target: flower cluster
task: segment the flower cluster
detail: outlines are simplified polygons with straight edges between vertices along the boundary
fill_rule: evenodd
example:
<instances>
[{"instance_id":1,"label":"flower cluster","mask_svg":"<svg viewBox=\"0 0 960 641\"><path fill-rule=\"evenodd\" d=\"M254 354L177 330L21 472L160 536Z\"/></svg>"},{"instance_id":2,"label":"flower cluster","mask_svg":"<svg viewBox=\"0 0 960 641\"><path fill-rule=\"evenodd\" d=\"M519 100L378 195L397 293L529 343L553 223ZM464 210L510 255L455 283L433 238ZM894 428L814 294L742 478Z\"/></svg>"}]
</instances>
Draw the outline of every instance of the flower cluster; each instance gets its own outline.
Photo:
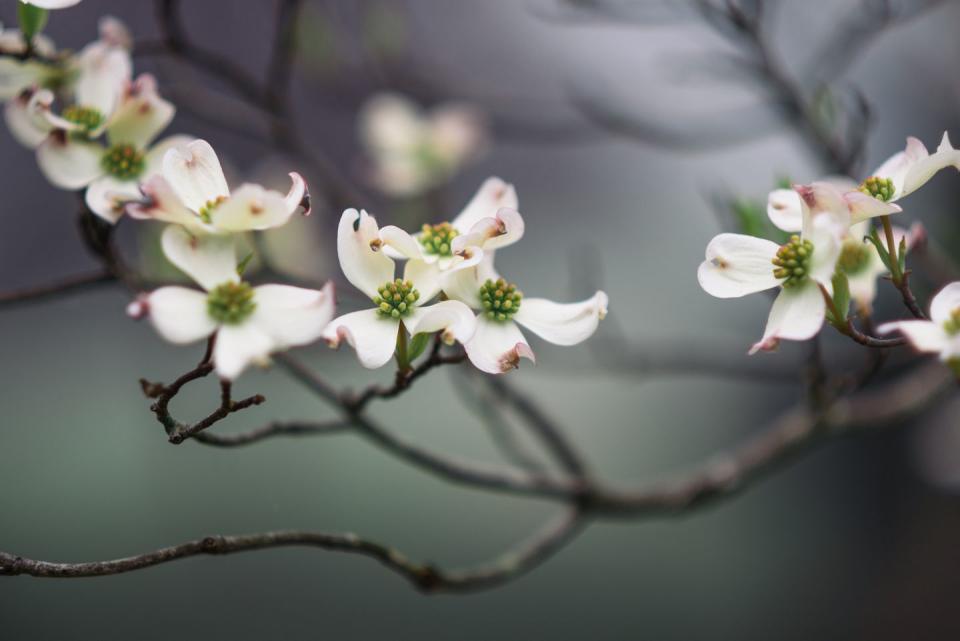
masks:
<instances>
[{"instance_id":1,"label":"flower cluster","mask_svg":"<svg viewBox=\"0 0 960 641\"><path fill-rule=\"evenodd\" d=\"M447 343L461 342L470 361L483 372L500 373L516 368L522 356L534 360L534 354L517 324L522 325L550 343L573 346L592 335L607 311L607 295L601 291L586 301L563 305L539 298L526 298L517 287L501 278L494 268L495 250L520 241L525 228L513 186L497 178L489 178L454 221L424 226L418 234L410 234L396 226L379 227L375 219L364 211L346 210L340 220L337 242L340 265L347 279L371 300L372 307L338 317L325 328L323 335L333 348L345 340L354 348L361 363L368 368L382 367L396 355L401 368L409 366L408 338L435 332ZM402 277L397 277L395 260L406 260Z\"/></svg>"},{"instance_id":2,"label":"flower cluster","mask_svg":"<svg viewBox=\"0 0 960 641\"><path fill-rule=\"evenodd\" d=\"M175 105L161 97L156 80L150 75L133 76L130 36L123 25L110 17L101 21L99 38L75 54L59 54L52 43L39 34L47 8L67 7L79 0L38 0L21 14L22 33L0 31L0 70L0 98L6 101L4 117L16 140L35 152L40 170L55 187L82 191L89 210L112 225L124 217L167 224L160 238L164 256L200 287L165 286L138 297L127 309L130 316L149 319L162 337L176 344L211 339L211 358L218 375L230 381L251 364L266 362L271 353L324 338L334 347L345 339L354 347L362 365L374 369L396 357L401 374L406 374L433 334L446 344L461 343L468 359L484 372L501 373L517 367L520 357L535 358L519 325L555 344L573 345L591 336L606 312L607 298L603 291L580 303L562 304L528 297L494 270L494 251L520 241L526 231L514 188L495 177L488 180L454 220L425 225L414 235L394 226L380 227L368 213L351 208L342 213L337 234L338 255L345 277L371 300L371 307L335 318L332 284L316 290L274 284L254 286L242 279L246 260L238 261L238 235L284 226L296 212L310 214L310 198L303 177L290 172L291 187L285 194L250 183L230 189L214 149L206 141L179 134L158 139L175 117ZM360 114L361 137L373 159L373 180L390 195L413 195L440 184L477 153L484 138L482 120L471 108L451 104L425 115L399 96L378 96ZM396 261L406 261L398 276Z\"/></svg>"},{"instance_id":3,"label":"flower cluster","mask_svg":"<svg viewBox=\"0 0 960 641\"><path fill-rule=\"evenodd\" d=\"M777 228L794 234L783 246L763 238L727 233L718 235L707 245L706 258L697 271L701 287L711 295L722 298L738 297L769 289L778 289L763 336L749 351L773 350L781 340L807 340L818 334L826 318L844 333L851 300L862 317L871 314L878 276L888 273L896 285L905 286L905 255L913 243L913 235L890 225L888 216L903 211L896 202L925 185L938 171L950 167L960 170L960 150L954 149L946 133L933 154L916 138L909 138L905 150L891 157L860 183L846 178L832 178L769 193L767 215ZM957 340L960 315L959 282L946 287L933 301L930 321L922 320L894 322L879 327L881 332L901 331L919 350L939 352L944 362L960 359L960 344ZM872 225L872 219L881 220L883 237Z\"/></svg>"}]
</instances>

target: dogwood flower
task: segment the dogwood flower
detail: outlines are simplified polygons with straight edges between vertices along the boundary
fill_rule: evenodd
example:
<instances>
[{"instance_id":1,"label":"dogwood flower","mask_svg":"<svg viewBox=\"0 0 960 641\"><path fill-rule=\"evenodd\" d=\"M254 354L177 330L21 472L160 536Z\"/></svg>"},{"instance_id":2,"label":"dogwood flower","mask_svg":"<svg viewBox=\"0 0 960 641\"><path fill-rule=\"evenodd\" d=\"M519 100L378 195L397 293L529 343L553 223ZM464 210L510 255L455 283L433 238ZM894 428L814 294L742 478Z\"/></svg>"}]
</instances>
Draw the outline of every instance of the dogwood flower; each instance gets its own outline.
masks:
<instances>
[{"instance_id":1,"label":"dogwood flower","mask_svg":"<svg viewBox=\"0 0 960 641\"><path fill-rule=\"evenodd\" d=\"M494 176L486 180L460 213L453 221L434 224L424 224L420 232L412 237L416 242L408 242L411 236L402 231L395 235L391 232L397 227L387 227L382 230L388 255L395 258L406 258L420 260L440 272L446 272L469 267L478 264L486 253L510 245L521 239L524 233L524 221L517 210L518 202L515 187Z\"/></svg>"},{"instance_id":2,"label":"dogwood flower","mask_svg":"<svg viewBox=\"0 0 960 641\"><path fill-rule=\"evenodd\" d=\"M69 133L71 139L96 139L105 131L114 112L122 100L132 78L132 64L129 50L123 46L124 40L119 36L126 31L116 19L102 19L100 23L100 38L84 47L77 55L66 62L56 79L70 79L66 86L56 87L63 94L72 95L72 101L58 114L53 112L54 95L50 88L51 78L41 80L22 90L5 107L5 119L12 134L23 145L32 148L39 146L52 132L61 131Z\"/></svg>"},{"instance_id":3,"label":"dogwood flower","mask_svg":"<svg viewBox=\"0 0 960 641\"><path fill-rule=\"evenodd\" d=\"M833 215L815 215L811 212L806 213L803 234L793 236L782 247L768 240L740 234L724 233L712 238L706 249L706 259L698 268L698 281L706 292L718 298L733 298L778 287L780 291L771 309L763 336L748 352L753 354L760 350L774 350L781 340L807 340L818 333L825 318L826 306L820 287L832 294L832 277L841 249L841 240L848 227L845 208Z\"/></svg>"},{"instance_id":4,"label":"dogwood flower","mask_svg":"<svg viewBox=\"0 0 960 641\"><path fill-rule=\"evenodd\" d=\"M296 171L289 174L293 184L286 195L248 182L231 192L215 152L206 140L194 140L188 144L175 146L166 150L162 158L162 169L139 186L143 198L126 202L126 212L134 218L159 220L183 226L195 234L236 232L267 229L284 225L299 208L308 216L310 212L310 200L305 181Z\"/></svg>"},{"instance_id":5,"label":"dogwood flower","mask_svg":"<svg viewBox=\"0 0 960 641\"><path fill-rule=\"evenodd\" d=\"M359 118L359 134L371 163L371 181L383 192L393 196L413 196L445 182L470 160L479 155L487 136L482 117L474 108L463 104L449 104L441 105L426 113L406 97L395 94L381 94L371 98L361 111Z\"/></svg>"},{"instance_id":6,"label":"dogwood flower","mask_svg":"<svg viewBox=\"0 0 960 641\"><path fill-rule=\"evenodd\" d=\"M789 232L801 232L804 228L804 206L811 213L807 223L820 214L825 213L834 217L838 222L855 225L876 217L888 215L902 211L898 205L877 199L858 190L856 183L849 179L841 177L830 177L807 186L795 186L790 189L776 189L768 195L767 214L772 223L781 230Z\"/></svg>"},{"instance_id":7,"label":"dogwood flower","mask_svg":"<svg viewBox=\"0 0 960 641\"><path fill-rule=\"evenodd\" d=\"M37 157L40 168L51 183L66 190L87 187L85 200L92 212L114 224L123 213L125 202L140 197L139 182L160 172L165 153L170 149L189 144L194 138L181 135L170 136L153 144L154 139L172 120L175 110L173 105L158 95L154 77L143 75L127 87L121 102L106 125L107 145L72 136L66 129L56 129L37 147Z\"/></svg>"},{"instance_id":8,"label":"dogwood flower","mask_svg":"<svg viewBox=\"0 0 960 641\"><path fill-rule=\"evenodd\" d=\"M908 137L905 149L893 155L872 173L859 187L860 191L884 202L893 202L917 190L941 170L952 166L960 171L960 151L953 148L947 132L945 132L935 153L931 154L919 139L912 137Z\"/></svg>"},{"instance_id":9,"label":"dogwood flower","mask_svg":"<svg viewBox=\"0 0 960 641\"><path fill-rule=\"evenodd\" d=\"M576 345L592 336L607 313L608 297L603 291L598 291L589 299L575 303L563 304L540 298L526 298L516 285L508 282L497 273L493 265L493 255L489 254L479 265L452 273L445 282L444 293L452 299L461 301L479 312L476 318L476 332L464 345L467 356L474 366L487 373L499 374L518 368L521 357L535 362L535 354L520 329L521 325L546 341L558 345Z\"/></svg>"},{"instance_id":10,"label":"dogwood flower","mask_svg":"<svg viewBox=\"0 0 960 641\"><path fill-rule=\"evenodd\" d=\"M137 318L147 316L160 335L168 341L179 344L192 343L216 334L212 358L218 376L228 380L236 379L250 363L264 363L271 353L316 341L334 313L333 285L329 283L320 291L275 284L252 287L238 276L234 245L230 237L210 235L197 237L176 226L169 226L162 235L162 247L168 259L197 282L205 291L177 286L162 287L142 297L128 308L128 313Z\"/></svg>"},{"instance_id":11,"label":"dogwood flower","mask_svg":"<svg viewBox=\"0 0 960 641\"><path fill-rule=\"evenodd\" d=\"M881 325L877 331L883 334L899 331L918 351L939 354L940 360L951 365L960 374L960 282L953 282L945 287L932 299L930 309L930 320L913 320L895 321Z\"/></svg>"},{"instance_id":12,"label":"dogwood flower","mask_svg":"<svg viewBox=\"0 0 960 641\"><path fill-rule=\"evenodd\" d=\"M19 0L24 4L29 4L43 9L52 10L67 8L80 4L81 0Z\"/></svg>"},{"instance_id":13,"label":"dogwood flower","mask_svg":"<svg viewBox=\"0 0 960 641\"><path fill-rule=\"evenodd\" d=\"M860 207L864 194L856 190L856 184L848 179L839 177L826 179L809 187L799 186L799 191L807 194L806 203L796 189L779 189L769 193L767 210L768 218L781 230L792 232L802 231L805 206L809 216L829 213L842 228L846 221L846 212L853 216L854 211L868 211L879 212L892 205L871 199L876 205ZM861 220L852 224L842 236L841 252L836 267L848 277L850 295L860 310L869 313L877 291L876 282L878 277L888 272L874 246L864 238L870 234L870 221L860 216ZM901 228L893 227L895 242L899 246L900 239L906 237L908 250L912 245L913 237ZM838 216L833 213L846 207L847 211Z\"/></svg>"},{"instance_id":14,"label":"dogwood flower","mask_svg":"<svg viewBox=\"0 0 960 641\"><path fill-rule=\"evenodd\" d=\"M364 367L374 369L385 365L392 358L399 340L406 340L406 334L441 332L441 337L446 343L467 342L473 334L476 326L473 314L467 306L457 301L443 301L423 306L440 292L440 280L436 271L422 261L412 259L406 263L403 278L395 278L395 262L382 251L385 242L384 234L373 217L363 211L348 209L342 215L338 229L337 250L342 271L349 281L372 300L373 307L341 316L329 323L323 331L323 336L331 347L337 348L344 339L355 349L359 360ZM394 236L403 232L393 227Z\"/></svg>"}]
</instances>

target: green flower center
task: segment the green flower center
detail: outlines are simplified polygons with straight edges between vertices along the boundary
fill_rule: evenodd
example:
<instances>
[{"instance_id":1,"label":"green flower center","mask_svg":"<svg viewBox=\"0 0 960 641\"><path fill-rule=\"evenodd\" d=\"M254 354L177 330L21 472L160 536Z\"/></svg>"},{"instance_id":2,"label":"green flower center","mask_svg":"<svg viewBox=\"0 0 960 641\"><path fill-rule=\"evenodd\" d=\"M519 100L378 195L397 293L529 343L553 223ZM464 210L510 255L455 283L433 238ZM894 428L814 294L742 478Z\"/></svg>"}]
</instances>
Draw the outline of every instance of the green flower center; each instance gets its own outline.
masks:
<instances>
[{"instance_id":1,"label":"green flower center","mask_svg":"<svg viewBox=\"0 0 960 641\"><path fill-rule=\"evenodd\" d=\"M439 256L452 256L452 240L460 234L449 222L444 222L439 224L433 225L424 224L419 239L426 253Z\"/></svg>"},{"instance_id":2,"label":"green flower center","mask_svg":"<svg viewBox=\"0 0 960 641\"><path fill-rule=\"evenodd\" d=\"M812 242L808 240L803 240L797 235L792 235L788 243L781 246L772 262L775 266L773 271L775 278L784 279L781 284L785 289L796 286L805 282L809 274L811 259L814 249Z\"/></svg>"},{"instance_id":3,"label":"green flower center","mask_svg":"<svg viewBox=\"0 0 960 641\"><path fill-rule=\"evenodd\" d=\"M101 166L108 174L120 180L132 180L138 178L144 170L145 166L144 154L135 147L128 144L118 144L107 150L101 160Z\"/></svg>"},{"instance_id":4,"label":"green flower center","mask_svg":"<svg viewBox=\"0 0 960 641\"><path fill-rule=\"evenodd\" d=\"M94 108L77 105L72 105L65 108L61 116L66 120L79 126L83 134L88 135L98 128L104 122L104 117L100 111Z\"/></svg>"},{"instance_id":5,"label":"green flower center","mask_svg":"<svg viewBox=\"0 0 960 641\"><path fill-rule=\"evenodd\" d=\"M951 316L944 324L945 331L952 336L955 335L960 334L960 306L951 312Z\"/></svg>"},{"instance_id":6,"label":"green flower center","mask_svg":"<svg viewBox=\"0 0 960 641\"><path fill-rule=\"evenodd\" d=\"M885 178L881 178L875 176L867 178L860 186L858 190L873 197L886 202L893 198L895 190L892 180Z\"/></svg>"},{"instance_id":7,"label":"green flower center","mask_svg":"<svg viewBox=\"0 0 960 641\"><path fill-rule=\"evenodd\" d=\"M842 245L841 252L836 266L844 273L848 275L854 275L859 273L865 269L870 261L870 247L864 242L853 239L846 239Z\"/></svg>"},{"instance_id":8,"label":"green flower center","mask_svg":"<svg viewBox=\"0 0 960 641\"><path fill-rule=\"evenodd\" d=\"M420 294L413 286L412 281L397 278L394 282L389 282L378 288L379 295L373 298L373 302L377 307L377 311L380 316L396 319L408 315L420 298Z\"/></svg>"},{"instance_id":9,"label":"green flower center","mask_svg":"<svg viewBox=\"0 0 960 641\"><path fill-rule=\"evenodd\" d=\"M203 222L210 224L212 220L212 211L228 199L227 197L222 195L208 201L202 206L198 212L199 216Z\"/></svg>"},{"instance_id":10,"label":"green flower center","mask_svg":"<svg viewBox=\"0 0 960 641\"><path fill-rule=\"evenodd\" d=\"M207 299L207 310L210 317L223 324L232 325L238 324L250 317L256 308L256 303L254 299L254 290L249 284L242 282L228 282L218 286L209 292Z\"/></svg>"},{"instance_id":11,"label":"green flower center","mask_svg":"<svg viewBox=\"0 0 960 641\"><path fill-rule=\"evenodd\" d=\"M508 283L501 278L495 281L489 279L480 287L480 298L484 311L485 316L489 319L501 322L509 321L520 308L523 295L514 284Z\"/></svg>"}]
</instances>

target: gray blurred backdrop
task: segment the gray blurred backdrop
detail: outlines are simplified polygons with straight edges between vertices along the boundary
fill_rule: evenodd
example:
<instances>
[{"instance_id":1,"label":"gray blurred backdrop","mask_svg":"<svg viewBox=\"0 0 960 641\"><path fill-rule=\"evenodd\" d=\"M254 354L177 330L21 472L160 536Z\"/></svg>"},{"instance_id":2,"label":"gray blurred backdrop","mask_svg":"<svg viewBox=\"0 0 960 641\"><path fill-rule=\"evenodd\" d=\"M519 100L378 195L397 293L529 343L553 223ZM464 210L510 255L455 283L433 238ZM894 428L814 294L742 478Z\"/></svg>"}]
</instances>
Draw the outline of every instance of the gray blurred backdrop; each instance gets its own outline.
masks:
<instances>
[{"instance_id":1,"label":"gray blurred backdrop","mask_svg":"<svg viewBox=\"0 0 960 641\"><path fill-rule=\"evenodd\" d=\"M947 639L959 635L960 502L953 492L960 478L957 400L898 429L835 442L796 461L741 496L684 518L598 523L544 567L504 587L468 596L423 596L369 559L307 549L283 549L225 557L195 558L108 579L0 579L0 637L7 639L705 639ZM701 292L694 275L706 243L720 228L708 197L719 190L761 200L779 177L810 181L823 171L789 128L730 147L677 149L621 139L590 126L571 105L574 86L664 123L672 131L696 131L701 116L752 102L756 94L709 64L725 44L700 25L667 21L637 27L558 19L549 0L379 2L399 31L402 62L385 71L363 65L355 37L372 2L311 2L303 27L312 34L292 80L297 116L309 140L356 177L358 160L354 115L361 98L379 87L403 88L426 80L438 96L473 100L499 117L490 154L458 176L444 195L453 214L488 174L516 183L528 231L524 242L500 253L499 264L527 292L568 301L588 293L575 271L587 265L611 298L611 317L640 345L714 345L738 361L761 333L769 302L762 296L723 302ZM352 435L271 442L235 450L168 445L137 386L139 376L167 381L194 364L200 348L167 346L150 327L125 317L126 293L108 288L1 312L0 548L37 558L78 562L127 555L209 534L288 528L351 531L393 544L415 558L456 566L484 560L531 532L558 507L449 485L392 459ZM797 385L682 375L642 377L604 367L585 345L564 349L536 342L539 364L509 375L512 383L538 397L610 480L650 480L691 465L754 432L801 393ZM901 148L907 134L934 145L945 128L960 140L960 6L949 3L877 38L847 72L874 107L868 167ZM93 268L75 234L76 196L47 186L34 158L0 130L0 284L6 290ZM475 460L499 461L480 424L454 397L449 371L439 370L399 400L376 405L372 412L411 439ZM193 0L184 7L191 37L261 74L269 51L274 3L268 0ZM276 419L321 418L330 412L279 372L251 372L240 379L240 393L264 392L269 402L214 427L231 432ZM47 31L64 47L79 47L95 37L97 16L112 12L140 38L156 35L152 2L86 0L77 8L53 14ZM809 63L817 42L855 2L778 2L777 40L791 64ZM237 177L298 167L200 115L181 111L170 130L208 138ZM945 172L910 203L905 219L921 219L958 257L960 178ZM335 273L335 212L320 210L302 229L310 243L293 262L320 277ZM315 345L299 353L344 386L389 379L390 371L363 371L351 353ZM137 70L153 70L170 96L200 85L227 96L226 88L174 62L137 58ZM184 417L204 414L217 392L207 380L175 401ZM384 223L397 222L399 207L385 200L366 204ZM123 225L126 252L150 254L149 242ZM791 345L753 358L796 362L802 350ZM825 342L830 360L843 360L849 348L832 336ZM15 23L14 1L4 0L0 21Z\"/></svg>"}]
</instances>

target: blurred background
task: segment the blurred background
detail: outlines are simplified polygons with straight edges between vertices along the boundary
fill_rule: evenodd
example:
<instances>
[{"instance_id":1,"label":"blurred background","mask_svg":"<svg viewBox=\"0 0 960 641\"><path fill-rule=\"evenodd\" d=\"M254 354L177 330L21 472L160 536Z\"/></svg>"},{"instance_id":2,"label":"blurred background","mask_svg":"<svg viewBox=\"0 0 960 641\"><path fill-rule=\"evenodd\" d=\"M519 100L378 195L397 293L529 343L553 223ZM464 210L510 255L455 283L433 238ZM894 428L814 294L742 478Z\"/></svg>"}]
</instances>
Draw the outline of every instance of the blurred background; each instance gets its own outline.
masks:
<instances>
[{"instance_id":1,"label":"blurred background","mask_svg":"<svg viewBox=\"0 0 960 641\"><path fill-rule=\"evenodd\" d=\"M672 3L565 4L552 0L303 2L290 93L300 140L356 183L378 222L412 226L452 218L486 177L495 174L516 185L528 231L522 243L498 253L498 267L529 294L560 300L581 300L599 286L611 296L611 312L594 345L561 348L534 341L539 363L509 375L509 381L542 402L607 479L642 483L688 468L756 432L803 393L789 375L746 380L689 369L642 370L609 354L690 355L706 349L733 364L792 372L804 356L797 344L747 360L746 349L761 335L770 300L760 295L737 301L714 300L699 288L694 274L711 236L737 227L729 202L754 207L784 177L802 183L833 172L772 105L769 91L729 62L743 53L691 12L667 10ZM955 394L908 424L830 443L805 455L737 497L682 517L599 522L542 567L512 583L479 594L423 596L374 562L346 555L298 548L181 561L117 577L71 580L0 579L0 626L8 639L332 638L337 639L945 639L960 636L957 607L960 522L960 400ZM559 506L453 486L387 456L353 435L277 440L230 450L168 444L139 389L138 377L169 381L196 363L202 348L165 345L149 325L125 317L126 291L110 287L1 311L0 549L51 561L82 561L130 555L210 534L294 528L355 532L446 567L482 562L535 531ZM875 2L781 0L768 18L773 45L792 74L831 77L837 104L849 105L855 85L870 106L863 175L915 136L934 147L945 129L960 140L960 7L955 1L894 3L917 15L878 28L854 53L827 45L855 40ZM322 182L298 161L263 144L268 123L221 82L167 56L135 56L135 69L157 74L161 92L181 107L169 131L209 139L235 182L302 171L322 206L267 242L275 262L302 278L337 277L334 230L340 212L323 206ZM77 196L49 187L26 149L0 128L0 291L28 286L96 268L76 235ZM436 185L402 194L383 193L358 136L358 112L373 94L397 91L419 105L467 104L480 117L483 144ZM481 461L501 461L482 424L456 397L456 373L438 369L400 399L371 408L391 429L429 447ZM266 73L277 3L266 0L194 0L182 8L188 37L259 76ZM273 419L326 418L331 412L279 371L252 371L239 380L238 393L264 393L269 402L214 426L218 432L243 431ZM138 42L158 39L153 3L85 0L76 8L52 13L47 31L61 48L79 48L96 37L97 19L107 13L124 20ZM960 178L945 171L905 204L902 224L920 219L950 256L960 256ZM358 387L393 374L363 371L348 348L333 353L320 343L298 353L342 386ZM163 278L154 232L123 222L119 232L129 259ZM175 400L178 416L202 416L216 399L216 382L204 380ZM830 366L842 369L861 354L830 334L823 347ZM892 288L881 287L880 319L900 313ZM1 22L16 24L15 2L0 4ZM355 310L358 298L344 285L340 309ZM918 278L921 301L943 283Z\"/></svg>"}]
</instances>

